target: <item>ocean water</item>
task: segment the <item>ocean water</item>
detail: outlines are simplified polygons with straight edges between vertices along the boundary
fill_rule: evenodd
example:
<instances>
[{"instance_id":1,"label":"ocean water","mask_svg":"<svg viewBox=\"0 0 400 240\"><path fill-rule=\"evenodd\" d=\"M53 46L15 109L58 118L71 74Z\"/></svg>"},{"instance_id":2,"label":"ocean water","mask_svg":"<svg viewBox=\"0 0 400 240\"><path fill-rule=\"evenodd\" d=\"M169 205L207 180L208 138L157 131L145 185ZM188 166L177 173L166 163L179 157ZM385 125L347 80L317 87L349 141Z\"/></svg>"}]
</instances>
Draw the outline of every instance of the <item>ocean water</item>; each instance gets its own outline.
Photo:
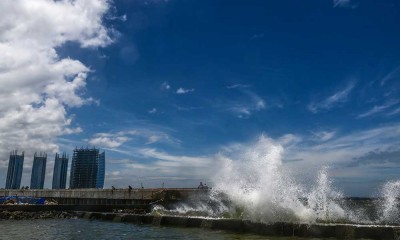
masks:
<instances>
[{"instance_id":1,"label":"ocean water","mask_svg":"<svg viewBox=\"0 0 400 240\"><path fill-rule=\"evenodd\" d=\"M40 240L67 239L97 239L180 239L192 239L197 240L240 239L259 240L263 239L276 240L283 240L294 239L299 240L305 238L298 238L292 237L288 238L276 237L270 237L248 234L243 234L229 233L222 231L215 231L203 229L191 228L160 227L148 225L138 225L126 223L118 223L102 221L79 219L44 219L40 220L18 220L12 221L6 220L0 221L0 239L36 239ZM316 240L321 238L311 238Z\"/></svg>"}]
</instances>

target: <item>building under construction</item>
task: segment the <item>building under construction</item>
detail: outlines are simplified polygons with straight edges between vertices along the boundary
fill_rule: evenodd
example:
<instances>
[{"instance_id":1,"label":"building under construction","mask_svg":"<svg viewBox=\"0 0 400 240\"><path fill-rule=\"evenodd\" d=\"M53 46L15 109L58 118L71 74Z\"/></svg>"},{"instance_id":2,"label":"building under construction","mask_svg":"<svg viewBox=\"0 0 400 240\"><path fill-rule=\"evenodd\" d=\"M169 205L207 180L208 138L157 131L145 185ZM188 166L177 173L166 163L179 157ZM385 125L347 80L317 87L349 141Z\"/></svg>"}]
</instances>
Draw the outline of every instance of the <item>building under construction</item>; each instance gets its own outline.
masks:
<instances>
[{"instance_id":1,"label":"building under construction","mask_svg":"<svg viewBox=\"0 0 400 240\"><path fill-rule=\"evenodd\" d=\"M73 152L73 156L72 160L70 176L70 189L83 188L95 188L102 189L104 185L105 165L105 152L100 153L99 149L93 148L91 149L87 148L83 148L79 149L75 148Z\"/></svg>"},{"instance_id":2,"label":"building under construction","mask_svg":"<svg viewBox=\"0 0 400 240\"><path fill-rule=\"evenodd\" d=\"M30 187L32 189L43 189L45 177L46 168L47 154L43 152L38 153L36 152L35 151L32 169Z\"/></svg>"},{"instance_id":3,"label":"building under construction","mask_svg":"<svg viewBox=\"0 0 400 240\"><path fill-rule=\"evenodd\" d=\"M23 151L21 155L18 155L17 150L15 150L10 153L8 169L7 174L6 184L5 188L8 189L19 189L20 187L22 175L24 159L24 153Z\"/></svg>"},{"instance_id":4,"label":"building under construction","mask_svg":"<svg viewBox=\"0 0 400 240\"><path fill-rule=\"evenodd\" d=\"M55 158L54 170L53 175L52 189L65 189L66 187L67 174L68 162L69 158L65 152L64 152L61 157L58 153L56 153Z\"/></svg>"}]
</instances>

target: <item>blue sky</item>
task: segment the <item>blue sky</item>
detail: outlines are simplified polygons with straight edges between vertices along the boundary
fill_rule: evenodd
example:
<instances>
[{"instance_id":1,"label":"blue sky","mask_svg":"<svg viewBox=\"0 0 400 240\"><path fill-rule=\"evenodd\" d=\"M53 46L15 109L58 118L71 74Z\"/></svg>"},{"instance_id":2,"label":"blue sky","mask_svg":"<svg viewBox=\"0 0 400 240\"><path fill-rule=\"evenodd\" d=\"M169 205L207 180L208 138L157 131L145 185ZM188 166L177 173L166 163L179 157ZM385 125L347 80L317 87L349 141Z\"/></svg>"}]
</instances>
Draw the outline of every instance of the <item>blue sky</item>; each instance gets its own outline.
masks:
<instances>
[{"instance_id":1,"label":"blue sky","mask_svg":"<svg viewBox=\"0 0 400 240\"><path fill-rule=\"evenodd\" d=\"M0 92L0 100L6 105L0 111L1 138L10 140L1 141L0 185L4 183L9 151L16 148L27 152L22 185L29 183L31 160L34 151L47 151L50 156L45 186L51 186L52 160L55 152L66 151L70 154L75 146L96 146L106 150L106 187L144 184L149 187L159 187L163 184L170 187L196 187L199 181L211 182L219 165L217 156L249 148L263 135L284 146L283 163L301 181L308 183L322 166L330 166L330 173L339 189L352 196L368 196L374 194L383 182L398 178L400 163L400 28L400 2L395 0L376 1L372 0L240 1L145 0L141 1L45 1L39 0L34 3L4 1L0 9L11 9L0 22L0 46L5 54L0 81L5 88ZM35 13L35 9L42 11L41 15Z\"/></svg>"}]
</instances>

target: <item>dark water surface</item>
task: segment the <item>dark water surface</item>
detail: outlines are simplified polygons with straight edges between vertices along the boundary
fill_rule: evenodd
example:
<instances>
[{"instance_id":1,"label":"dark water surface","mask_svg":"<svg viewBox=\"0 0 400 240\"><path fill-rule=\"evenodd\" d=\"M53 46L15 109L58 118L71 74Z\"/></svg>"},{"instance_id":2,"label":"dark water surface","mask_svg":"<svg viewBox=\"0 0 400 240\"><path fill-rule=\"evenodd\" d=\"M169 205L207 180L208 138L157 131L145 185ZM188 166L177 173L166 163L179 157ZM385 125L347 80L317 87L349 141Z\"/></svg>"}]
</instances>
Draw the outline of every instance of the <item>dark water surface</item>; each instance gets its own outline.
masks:
<instances>
[{"instance_id":1,"label":"dark water surface","mask_svg":"<svg viewBox=\"0 0 400 240\"><path fill-rule=\"evenodd\" d=\"M199 239L203 240L214 239L267 239L272 240L305 239L303 238L281 238L261 236L257 235L228 233L221 231L214 231L202 229L189 228L160 227L148 225L137 225L125 223L117 223L102 221L92 221L80 219L68 219L62 220L58 219L52 220L22 220L12 221L8 220L0 221L0 239L38 239L42 240L51 239L106 239Z\"/></svg>"}]
</instances>

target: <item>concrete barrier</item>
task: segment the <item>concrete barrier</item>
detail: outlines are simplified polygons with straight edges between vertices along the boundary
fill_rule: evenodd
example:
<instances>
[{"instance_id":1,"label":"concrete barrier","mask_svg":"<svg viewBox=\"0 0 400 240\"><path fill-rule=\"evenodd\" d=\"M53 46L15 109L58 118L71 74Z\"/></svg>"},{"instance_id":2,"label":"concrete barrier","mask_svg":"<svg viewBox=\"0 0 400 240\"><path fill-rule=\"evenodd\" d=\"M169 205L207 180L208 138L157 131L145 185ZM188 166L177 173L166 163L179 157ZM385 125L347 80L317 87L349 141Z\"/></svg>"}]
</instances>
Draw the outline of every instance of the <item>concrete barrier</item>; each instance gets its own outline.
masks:
<instances>
[{"instance_id":1,"label":"concrete barrier","mask_svg":"<svg viewBox=\"0 0 400 240\"><path fill-rule=\"evenodd\" d=\"M99 204L105 204L106 200L108 200L110 204L125 204L124 201L126 201L128 205L132 202L128 200L136 200L140 204L140 200L147 201L165 200L178 201L189 199L197 199L207 198L209 191L205 190L188 188L168 188L170 189L162 188L156 188L152 189L118 189L114 190L110 189L58 189L54 190L50 189L0 189L0 196L20 196L51 199L57 199L66 203L70 200L76 200L85 199L85 201L90 201L90 204L95 204L94 199L97 199Z\"/></svg>"},{"instance_id":2,"label":"concrete barrier","mask_svg":"<svg viewBox=\"0 0 400 240\"><path fill-rule=\"evenodd\" d=\"M162 219L162 225L172 226L181 227L188 227L188 218L184 217L167 216L163 216Z\"/></svg>"},{"instance_id":3,"label":"concrete barrier","mask_svg":"<svg viewBox=\"0 0 400 240\"><path fill-rule=\"evenodd\" d=\"M116 215L113 219L112 221L115 222L123 222L124 220L125 215Z\"/></svg>"},{"instance_id":4,"label":"concrete barrier","mask_svg":"<svg viewBox=\"0 0 400 240\"><path fill-rule=\"evenodd\" d=\"M285 223L273 223L269 224L261 223L255 223L248 221L237 219L208 219L173 216L158 216L131 214L107 213L94 213L88 212L83 214L77 214L77 216L81 216L86 219L94 219L121 222L127 222L137 224L151 224L157 226L192 227L198 227L213 230L221 230L239 233L250 233L268 236L296 237L323 238L350 239L366 239L389 240L398 240L400 235L400 226L377 226L361 225L339 224L307 224Z\"/></svg>"},{"instance_id":5,"label":"concrete barrier","mask_svg":"<svg viewBox=\"0 0 400 240\"><path fill-rule=\"evenodd\" d=\"M137 213L142 213L149 212L151 207L150 205L143 205L136 205L0 205L0 211L22 211L26 212L49 211L78 211L101 212L112 212L116 209L121 209L130 210Z\"/></svg>"},{"instance_id":6,"label":"concrete barrier","mask_svg":"<svg viewBox=\"0 0 400 240\"><path fill-rule=\"evenodd\" d=\"M142 217L142 215L138 215L126 214L128 215L124 215L123 220L123 222L126 222L136 224L143 224Z\"/></svg>"}]
</instances>

